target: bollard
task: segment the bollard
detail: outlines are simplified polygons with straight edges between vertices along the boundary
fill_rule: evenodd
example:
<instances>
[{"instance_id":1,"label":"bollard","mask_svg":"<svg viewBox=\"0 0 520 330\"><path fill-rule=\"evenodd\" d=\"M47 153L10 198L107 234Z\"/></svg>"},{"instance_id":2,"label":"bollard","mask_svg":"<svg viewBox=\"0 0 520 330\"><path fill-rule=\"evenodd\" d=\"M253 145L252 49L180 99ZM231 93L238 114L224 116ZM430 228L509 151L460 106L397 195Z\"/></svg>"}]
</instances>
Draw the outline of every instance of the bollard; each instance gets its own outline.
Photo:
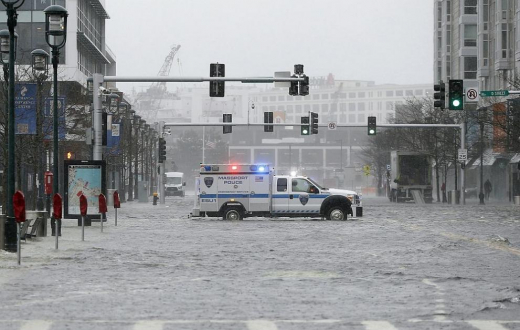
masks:
<instances>
[{"instance_id":1,"label":"bollard","mask_svg":"<svg viewBox=\"0 0 520 330\"><path fill-rule=\"evenodd\" d=\"M60 194L56 193L53 198L53 218L56 220L54 221L55 227L55 235L56 239L55 244L55 249L58 249L58 238L61 234L59 230L59 223L62 218L62 198Z\"/></svg>"},{"instance_id":2,"label":"bollard","mask_svg":"<svg viewBox=\"0 0 520 330\"><path fill-rule=\"evenodd\" d=\"M80 199L80 206L82 231L82 241L84 241L84 237L85 221L85 217L87 214L88 207L87 200L86 196L85 196L82 194L79 199Z\"/></svg>"},{"instance_id":3,"label":"bollard","mask_svg":"<svg viewBox=\"0 0 520 330\"><path fill-rule=\"evenodd\" d=\"M115 211L115 226L117 226L117 209L121 207L120 205L120 201L119 196L117 191L114 191L113 196L113 204Z\"/></svg>"},{"instance_id":4,"label":"bollard","mask_svg":"<svg viewBox=\"0 0 520 330\"><path fill-rule=\"evenodd\" d=\"M101 213L101 232L103 232L103 225L104 219L106 219L107 208L106 199L104 194L100 194L98 199L99 203L99 213Z\"/></svg>"}]
</instances>

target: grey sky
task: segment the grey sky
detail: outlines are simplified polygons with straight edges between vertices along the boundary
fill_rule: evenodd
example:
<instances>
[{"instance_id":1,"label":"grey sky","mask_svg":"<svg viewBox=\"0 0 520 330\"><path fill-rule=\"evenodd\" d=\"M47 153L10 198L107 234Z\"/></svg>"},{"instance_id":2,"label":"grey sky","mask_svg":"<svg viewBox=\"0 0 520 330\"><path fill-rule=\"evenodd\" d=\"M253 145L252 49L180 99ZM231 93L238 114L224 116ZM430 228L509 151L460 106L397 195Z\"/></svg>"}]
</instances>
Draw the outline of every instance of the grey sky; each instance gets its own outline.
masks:
<instances>
[{"instance_id":1,"label":"grey sky","mask_svg":"<svg viewBox=\"0 0 520 330\"><path fill-rule=\"evenodd\" d=\"M433 1L429 0L157 0L151 1L131 0L106 0L106 8L111 18L107 22L107 43L117 56L118 75L156 76L172 44L181 44L179 55L182 71L175 60L170 76L209 76L209 63L215 62L226 63L226 76L271 76L274 71L291 71L295 63L305 64L305 74L312 76L322 76L333 73L337 79L373 80L377 83L431 83L433 78ZM126 91L125 85L120 83L119 88Z\"/></svg>"}]
</instances>

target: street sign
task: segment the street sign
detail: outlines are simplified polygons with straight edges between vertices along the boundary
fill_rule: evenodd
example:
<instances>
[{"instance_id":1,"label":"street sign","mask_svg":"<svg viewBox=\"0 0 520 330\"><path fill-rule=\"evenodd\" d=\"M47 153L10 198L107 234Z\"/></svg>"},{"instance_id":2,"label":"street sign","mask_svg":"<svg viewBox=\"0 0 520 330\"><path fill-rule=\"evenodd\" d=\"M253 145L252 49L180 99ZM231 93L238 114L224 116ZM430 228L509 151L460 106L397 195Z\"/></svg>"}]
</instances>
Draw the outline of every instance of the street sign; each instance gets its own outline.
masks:
<instances>
[{"instance_id":1,"label":"street sign","mask_svg":"<svg viewBox=\"0 0 520 330\"><path fill-rule=\"evenodd\" d=\"M475 88L474 87L466 89L465 95L466 97L466 102L478 102L479 100L479 92L478 88Z\"/></svg>"},{"instance_id":2,"label":"street sign","mask_svg":"<svg viewBox=\"0 0 520 330\"><path fill-rule=\"evenodd\" d=\"M509 91L507 90L499 90L495 91L482 91L480 92L480 96L485 97L502 96L507 96L509 95Z\"/></svg>"},{"instance_id":3,"label":"street sign","mask_svg":"<svg viewBox=\"0 0 520 330\"><path fill-rule=\"evenodd\" d=\"M467 149L458 149L458 160L461 161L467 161Z\"/></svg>"},{"instance_id":4,"label":"street sign","mask_svg":"<svg viewBox=\"0 0 520 330\"><path fill-rule=\"evenodd\" d=\"M390 171L391 170L391 166L392 165L388 164L386 166L387 171Z\"/></svg>"},{"instance_id":5,"label":"street sign","mask_svg":"<svg viewBox=\"0 0 520 330\"><path fill-rule=\"evenodd\" d=\"M328 129L331 130L336 130L337 126L335 122L329 122L328 125Z\"/></svg>"}]
</instances>

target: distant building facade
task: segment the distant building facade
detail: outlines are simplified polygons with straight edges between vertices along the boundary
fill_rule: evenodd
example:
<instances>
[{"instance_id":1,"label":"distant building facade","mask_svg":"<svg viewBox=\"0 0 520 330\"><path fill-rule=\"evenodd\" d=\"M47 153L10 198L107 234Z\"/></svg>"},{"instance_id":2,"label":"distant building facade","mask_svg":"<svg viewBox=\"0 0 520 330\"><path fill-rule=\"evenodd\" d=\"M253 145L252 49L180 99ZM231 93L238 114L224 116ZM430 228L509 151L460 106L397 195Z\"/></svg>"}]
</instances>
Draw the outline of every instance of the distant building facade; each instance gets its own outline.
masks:
<instances>
[{"instance_id":1,"label":"distant building facade","mask_svg":"<svg viewBox=\"0 0 520 330\"><path fill-rule=\"evenodd\" d=\"M482 90L494 90L509 89L508 80L515 78L515 71L520 70L520 4L516 0L434 0L434 22L435 26L434 43L434 80L464 79L465 87L478 87Z\"/></svg>"}]
</instances>

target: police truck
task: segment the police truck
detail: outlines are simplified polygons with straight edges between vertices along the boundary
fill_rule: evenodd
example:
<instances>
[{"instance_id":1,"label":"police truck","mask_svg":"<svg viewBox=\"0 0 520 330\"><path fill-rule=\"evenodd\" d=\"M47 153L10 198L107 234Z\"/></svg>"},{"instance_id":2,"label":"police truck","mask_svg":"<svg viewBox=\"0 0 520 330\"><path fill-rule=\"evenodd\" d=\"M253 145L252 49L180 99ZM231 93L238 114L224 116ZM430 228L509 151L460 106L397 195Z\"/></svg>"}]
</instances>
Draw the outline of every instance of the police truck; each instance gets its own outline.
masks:
<instances>
[{"instance_id":1,"label":"police truck","mask_svg":"<svg viewBox=\"0 0 520 330\"><path fill-rule=\"evenodd\" d=\"M200 176L196 178L195 187L195 203L190 217L221 217L226 220L239 220L249 217L298 217L325 218L329 220L346 220L348 215L355 217L362 217L362 203L359 195L355 191L327 188L322 187L312 179L306 176L274 175L271 167L267 164L201 164L200 169Z\"/></svg>"}]
</instances>

